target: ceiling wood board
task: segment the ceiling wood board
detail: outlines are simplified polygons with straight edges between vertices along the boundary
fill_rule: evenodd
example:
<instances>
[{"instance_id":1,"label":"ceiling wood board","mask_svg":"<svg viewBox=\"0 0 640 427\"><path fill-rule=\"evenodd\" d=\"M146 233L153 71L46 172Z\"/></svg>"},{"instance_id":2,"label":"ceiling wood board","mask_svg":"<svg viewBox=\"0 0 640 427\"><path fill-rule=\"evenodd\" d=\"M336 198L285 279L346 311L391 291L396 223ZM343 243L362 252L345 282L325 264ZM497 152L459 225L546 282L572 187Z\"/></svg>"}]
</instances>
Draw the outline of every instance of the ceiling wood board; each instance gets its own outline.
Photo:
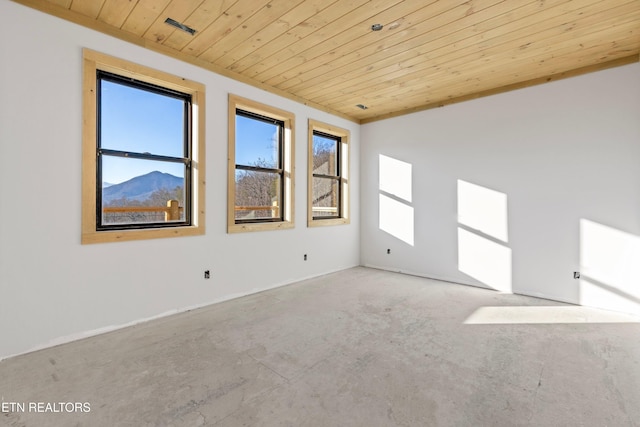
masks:
<instances>
[{"instance_id":1,"label":"ceiling wood board","mask_svg":"<svg viewBox=\"0 0 640 427\"><path fill-rule=\"evenodd\" d=\"M567 77L636 61L640 59L640 0L471 0L467 1L363 0L14 0L14 1L105 33L357 122L364 123ZM197 30L194 36L166 24L168 17ZM383 24L382 31L372 32L371 25ZM357 108L357 104L367 105L365 110Z\"/></svg>"},{"instance_id":2,"label":"ceiling wood board","mask_svg":"<svg viewBox=\"0 0 640 427\"><path fill-rule=\"evenodd\" d=\"M629 15L629 21L614 24L608 21L587 27L583 30L590 38L588 42L581 38L576 38L580 31L570 34L550 35L555 38L553 43L525 43L511 42L478 52L470 49L468 55L450 60L438 58L435 65L429 66L423 61L399 70L384 74L367 82L348 81L332 89L345 88L343 93L327 90L320 96L303 95L316 102L336 106L350 98L349 91L360 91L369 93L361 98L365 101L377 97L384 99L388 96L401 95L405 92L414 92L426 84L431 86L431 91L438 90L432 82L436 83L440 89L448 91L457 83L470 88L477 82L484 82L496 76L512 80L525 77L539 77L569 70L577 64L581 67L591 61L602 62L602 59L612 60L620 57L633 55L635 46L640 42L638 35L640 30L636 23L640 15ZM629 40L625 47L617 42L601 41L605 39L604 34L617 34L621 40Z\"/></svg>"},{"instance_id":3,"label":"ceiling wood board","mask_svg":"<svg viewBox=\"0 0 640 427\"><path fill-rule=\"evenodd\" d=\"M516 14L511 13L499 15L494 17L491 9L486 9L466 18L458 20L455 24L442 26L428 25L431 29L407 41L402 41L400 45L387 46L382 53L373 52L366 55L354 63L350 63L322 77L325 82L328 78L332 80L332 87L336 87L337 82L344 81L359 72L368 72L370 82L377 75L385 75L389 72L415 67L417 65L434 66L433 61L444 55L451 57L459 57L471 52L477 52L481 46L485 46L505 39L505 34L510 34L510 40L519 35L510 31L521 30L525 34L530 34L531 29L525 29ZM300 87L296 89L300 95L311 97L321 80L316 80L311 83L311 90ZM539 22L529 18L528 25L534 25ZM344 87L349 87L353 84L349 82ZM547 17L543 15L540 19L544 21ZM492 17L483 21L488 15ZM561 22L567 22L561 17ZM362 67L359 71L356 67ZM389 67L386 71L383 67ZM444 62L440 59L438 63Z\"/></svg>"},{"instance_id":4,"label":"ceiling wood board","mask_svg":"<svg viewBox=\"0 0 640 427\"><path fill-rule=\"evenodd\" d=\"M158 19L161 14L166 8L170 1L171 0L140 0L137 5L129 15L124 23L121 27L123 30L142 37L146 32Z\"/></svg>"}]
</instances>

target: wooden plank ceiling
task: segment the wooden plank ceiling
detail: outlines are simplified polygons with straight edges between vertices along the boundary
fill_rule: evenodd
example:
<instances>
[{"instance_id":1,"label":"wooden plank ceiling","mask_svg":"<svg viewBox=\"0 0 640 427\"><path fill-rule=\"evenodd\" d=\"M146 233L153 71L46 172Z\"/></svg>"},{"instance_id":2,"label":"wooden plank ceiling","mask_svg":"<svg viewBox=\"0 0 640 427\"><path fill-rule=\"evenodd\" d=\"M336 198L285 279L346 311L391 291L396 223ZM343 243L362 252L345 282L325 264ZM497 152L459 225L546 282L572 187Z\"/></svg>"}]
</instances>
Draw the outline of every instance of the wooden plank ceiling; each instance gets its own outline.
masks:
<instances>
[{"instance_id":1,"label":"wooden plank ceiling","mask_svg":"<svg viewBox=\"0 0 640 427\"><path fill-rule=\"evenodd\" d=\"M220 73L362 123L626 63L638 61L640 53L640 0L275 0L14 0L21 3L170 55ZM168 17L196 30L193 35L164 23ZM383 24L381 31L372 31L373 24Z\"/></svg>"}]
</instances>

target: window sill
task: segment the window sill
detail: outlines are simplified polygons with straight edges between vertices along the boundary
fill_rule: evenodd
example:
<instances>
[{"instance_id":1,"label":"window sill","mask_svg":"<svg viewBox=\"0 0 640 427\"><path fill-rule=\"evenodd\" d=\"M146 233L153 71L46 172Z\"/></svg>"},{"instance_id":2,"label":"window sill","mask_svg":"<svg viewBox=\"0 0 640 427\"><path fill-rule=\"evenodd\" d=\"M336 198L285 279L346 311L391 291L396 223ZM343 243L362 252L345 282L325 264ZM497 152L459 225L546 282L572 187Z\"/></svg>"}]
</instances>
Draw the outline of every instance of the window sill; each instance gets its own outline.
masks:
<instances>
[{"instance_id":1,"label":"window sill","mask_svg":"<svg viewBox=\"0 0 640 427\"><path fill-rule=\"evenodd\" d=\"M187 226L185 227L175 227L159 229L122 230L86 232L82 234L82 244L88 244L114 242L142 240L160 238L179 237L204 235L204 227L200 226Z\"/></svg>"},{"instance_id":2,"label":"window sill","mask_svg":"<svg viewBox=\"0 0 640 427\"><path fill-rule=\"evenodd\" d=\"M269 231L273 230L290 229L294 228L294 223L289 221L285 221L281 222L254 223L228 224L228 233L256 232L257 231Z\"/></svg>"},{"instance_id":3,"label":"window sill","mask_svg":"<svg viewBox=\"0 0 640 427\"><path fill-rule=\"evenodd\" d=\"M350 223L349 218L337 218L333 219L313 219L309 220L307 226L310 227L334 226L341 225L345 225Z\"/></svg>"}]
</instances>

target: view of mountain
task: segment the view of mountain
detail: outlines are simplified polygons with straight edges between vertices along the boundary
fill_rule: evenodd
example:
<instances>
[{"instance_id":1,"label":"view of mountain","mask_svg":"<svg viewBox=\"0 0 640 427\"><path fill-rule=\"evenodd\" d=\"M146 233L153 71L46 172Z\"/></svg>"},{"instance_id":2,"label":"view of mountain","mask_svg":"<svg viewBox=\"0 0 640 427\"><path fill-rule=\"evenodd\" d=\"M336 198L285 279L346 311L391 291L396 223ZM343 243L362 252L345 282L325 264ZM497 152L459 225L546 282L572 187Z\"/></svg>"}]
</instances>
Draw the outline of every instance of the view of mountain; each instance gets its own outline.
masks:
<instances>
[{"instance_id":1,"label":"view of mountain","mask_svg":"<svg viewBox=\"0 0 640 427\"><path fill-rule=\"evenodd\" d=\"M113 184L103 189L103 203L107 204L114 200L125 198L129 200L136 200L143 201L150 197L155 192L162 189L169 190L173 190L177 187L182 187L184 184L183 179L164 172L155 171L144 175L138 176L119 184Z\"/></svg>"}]
</instances>

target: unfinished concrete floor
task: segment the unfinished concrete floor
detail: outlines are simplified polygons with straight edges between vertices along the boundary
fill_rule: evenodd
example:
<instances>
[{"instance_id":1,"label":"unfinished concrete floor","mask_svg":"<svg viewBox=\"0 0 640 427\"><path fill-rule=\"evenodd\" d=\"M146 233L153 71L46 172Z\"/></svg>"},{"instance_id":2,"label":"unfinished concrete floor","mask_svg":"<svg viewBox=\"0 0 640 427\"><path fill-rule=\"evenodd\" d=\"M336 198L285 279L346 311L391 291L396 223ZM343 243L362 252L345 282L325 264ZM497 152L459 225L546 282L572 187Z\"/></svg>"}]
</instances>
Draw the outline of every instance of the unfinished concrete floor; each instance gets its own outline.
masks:
<instances>
[{"instance_id":1,"label":"unfinished concrete floor","mask_svg":"<svg viewBox=\"0 0 640 427\"><path fill-rule=\"evenodd\" d=\"M0 362L0 395L4 403L25 403L25 411L0 412L0 426L475 426L640 426L640 319L617 314L365 268L355 268L292 285ZM89 402L90 413L28 412L30 403Z\"/></svg>"}]
</instances>

